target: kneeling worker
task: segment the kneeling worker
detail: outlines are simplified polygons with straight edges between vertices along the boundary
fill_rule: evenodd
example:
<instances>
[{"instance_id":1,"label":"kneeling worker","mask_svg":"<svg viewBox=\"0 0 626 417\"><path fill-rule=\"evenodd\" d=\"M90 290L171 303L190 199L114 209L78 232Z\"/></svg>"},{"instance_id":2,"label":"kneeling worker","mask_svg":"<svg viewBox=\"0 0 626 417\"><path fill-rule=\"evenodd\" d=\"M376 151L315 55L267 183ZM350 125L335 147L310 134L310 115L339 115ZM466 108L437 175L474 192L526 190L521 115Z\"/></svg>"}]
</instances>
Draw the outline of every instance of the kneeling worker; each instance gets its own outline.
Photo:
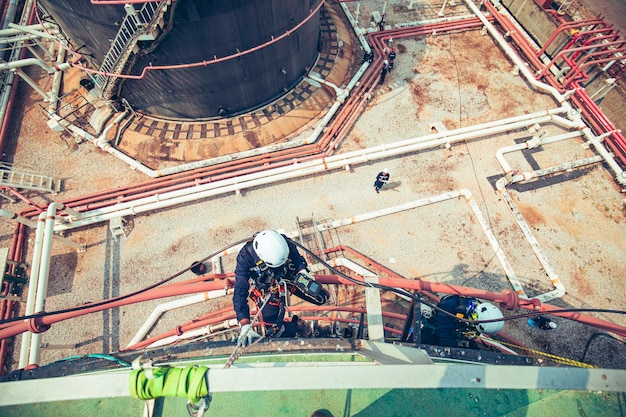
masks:
<instances>
[{"instance_id":1,"label":"kneeling worker","mask_svg":"<svg viewBox=\"0 0 626 417\"><path fill-rule=\"evenodd\" d=\"M444 346L477 349L479 348L474 340L478 333L496 333L503 329L504 321L497 321L475 324L456 319L458 318L476 321L503 319L502 313L494 304L483 302L474 298L455 295L443 296L437 306L452 315L449 315L437 310L428 321L426 327L422 331L422 343ZM427 326L431 331L427 331Z\"/></svg>"}]
</instances>

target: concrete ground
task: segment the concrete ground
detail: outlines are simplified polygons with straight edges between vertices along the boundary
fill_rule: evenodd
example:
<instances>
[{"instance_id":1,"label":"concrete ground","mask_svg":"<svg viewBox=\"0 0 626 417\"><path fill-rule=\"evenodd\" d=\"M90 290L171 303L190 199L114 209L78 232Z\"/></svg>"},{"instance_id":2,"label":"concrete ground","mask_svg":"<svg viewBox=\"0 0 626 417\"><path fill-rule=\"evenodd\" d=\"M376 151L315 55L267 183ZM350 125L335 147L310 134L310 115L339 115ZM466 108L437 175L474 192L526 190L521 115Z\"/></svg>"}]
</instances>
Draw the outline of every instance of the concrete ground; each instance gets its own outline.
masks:
<instances>
[{"instance_id":1,"label":"concrete ground","mask_svg":"<svg viewBox=\"0 0 626 417\"><path fill-rule=\"evenodd\" d=\"M494 186L505 174L497 151L525 141L538 134L552 137L573 130L553 121L488 133L449 144L402 152L395 156L380 157L374 152L347 167L318 174L301 173L300 177L197 200L133 217L128 235L114 239L106 223L69 232L66 237L88 246L83 253L54 242L46 311L54 311L139 290L175 274L208 255L265 228L297 232L297 222L312 220L322 224L368 215L369 220L335 228L328 236L328 246L340 244L353 248L406 278L441 282L499 292L518 284L529 298L549 294L560 281L567 293L545 301L558 307L607 310L588 314L626 327L624 314L607 311L624 308L626 265L622 260L626 249L626 204L622 188L604 164L596 163L508 187L510 202ZM376 89L365 110L335 150L339 156L435 134L558 108L552 96L532 90L489 36L472 30L393 40L398 53L394 69ZM150 180L89 142L76 143L49 130L36 93L23 84L16 114L22 116L14 127L9 155L15 168L29 169L65 179L65 189L58 195L27 193L40 205ZM124 348L159 301L127 306L58 323L42 335L41 364L78 354L113 352ZM547 332L530 328L522 318L506 322L504 332L524 345L540 351L609 368L624 368L626 354L623 342L598 329L557 317L558 328ZM519 172L543 169L593 156L595 152L580 138L570 138L533 149L504 153L505 162ZM157 334L229 303L228 298L166 314L151 333ZM422 8L408 12L401 1L387 9L387 21L395 23L436 18L440 4L420 2ZM360 1L360 25L369 27L370 11L381 10L383 1ZM372 190L373 177L384 168L390 169L391 181L378 195ZM15 224L5 219L0 224L2 247L11 245ZM463 189L469 198L452 198L425 206L420 201ZM3 208L17 213L26 208L25 203L1 201ZM343 39L344 53L360 56L354 40ZM225 272L234 270L234 254L221 257ZM470 12L457 3L450 12L463 16ZM29 235L27 262L32 255L33 235ZM355 4L348 4L348 10L355 16ZM177 280L194 277L189 271ZM514 309L505 315L524 313ZM402 299L389 302L402 306ZM19 352L20 338L13 346ZM528 226L525 235L519 224Z\"/></svg>"}]
</instances>

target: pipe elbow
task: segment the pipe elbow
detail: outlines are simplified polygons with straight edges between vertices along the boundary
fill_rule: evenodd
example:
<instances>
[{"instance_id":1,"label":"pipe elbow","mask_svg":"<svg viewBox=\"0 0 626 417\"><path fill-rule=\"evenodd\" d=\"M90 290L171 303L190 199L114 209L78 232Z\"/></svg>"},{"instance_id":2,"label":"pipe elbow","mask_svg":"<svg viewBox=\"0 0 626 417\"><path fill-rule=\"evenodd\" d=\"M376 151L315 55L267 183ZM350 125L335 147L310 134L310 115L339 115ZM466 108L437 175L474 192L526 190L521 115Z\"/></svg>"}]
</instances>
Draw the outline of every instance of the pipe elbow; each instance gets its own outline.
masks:
<instances>
[{"instance_id":1,"label":"pipe elbow","mask_svg":"<svg viewBox=\"0 0 626 417\"><path fill-rule=\"evenodd\" d=\"M468 189L463 188L458 190L459 194L461 195L468 201L472 200L473 196L470 190Z\"/></svg>"},{"instance_id":2,"label":"pipe elbow","mask_svg":"<svg viewBox=\"0 0 626 417\"><path fill-rule=\"evenodd\" d=\"M542 143L542 139L541 141L542 135L537 135L539 136L533 136L530 140L526 141L526 145L527 149L533 149L539 147Z\"/></svg>"},{"instance_id":3,"label":"pipe elbow","mask_svg":"<svg viewBox=\"0 0 626 417\"><path fill-rule=\"evenodd\" d=\"M506 177L502 177L498 179L495 184L496 188L496 190L500 191L504 189L509 182L507 181Z\"/></svg>"}]
</instances>

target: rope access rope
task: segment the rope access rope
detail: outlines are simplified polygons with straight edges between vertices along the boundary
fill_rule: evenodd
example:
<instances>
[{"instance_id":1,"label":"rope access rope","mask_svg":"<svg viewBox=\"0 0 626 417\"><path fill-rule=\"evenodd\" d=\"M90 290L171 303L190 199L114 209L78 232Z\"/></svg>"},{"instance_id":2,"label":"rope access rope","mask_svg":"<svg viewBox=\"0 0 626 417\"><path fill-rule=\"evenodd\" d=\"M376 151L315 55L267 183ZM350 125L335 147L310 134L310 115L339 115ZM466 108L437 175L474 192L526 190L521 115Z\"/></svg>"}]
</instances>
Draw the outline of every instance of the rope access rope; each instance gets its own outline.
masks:
<instances>
[{"instance_id":1,"label":"rope access rope","mask_svg":"<svg viewBox=\"0 0 626 417\"><path fill-rule=\"evenodd\" d=\"M251 330L258 320L258 318L264 308L271 297L271 291L268 290L268 292L263 299L263 303L254 316L251 320L249 329L244 333L239 336L236 347L225 364L224 368L230 368L233 363L243 354L243 350L240 354L239 352L243 346L242 347L242 342L247 334L249 330ZM259 342L265 338L264 334L263 336L252 343L248 346L251 346Z\"/></svg>"},{"instance_id":2,"label":"rope access rope","mask_svg":"<svg viewBox=\"0 0 626 417\"><path fill-rule=\"evenodd\" d=\"M578 361L533 349L511 343L501 341L489 338L482 335L481 338L492 340L502 345L515 348L532 353L533 355L519 355L522 356L539 359L543 357L550 359L554 362L577 367L584 368L589 368L591 369L598 368L597 366Z\"/></svg>"}]
</instances>

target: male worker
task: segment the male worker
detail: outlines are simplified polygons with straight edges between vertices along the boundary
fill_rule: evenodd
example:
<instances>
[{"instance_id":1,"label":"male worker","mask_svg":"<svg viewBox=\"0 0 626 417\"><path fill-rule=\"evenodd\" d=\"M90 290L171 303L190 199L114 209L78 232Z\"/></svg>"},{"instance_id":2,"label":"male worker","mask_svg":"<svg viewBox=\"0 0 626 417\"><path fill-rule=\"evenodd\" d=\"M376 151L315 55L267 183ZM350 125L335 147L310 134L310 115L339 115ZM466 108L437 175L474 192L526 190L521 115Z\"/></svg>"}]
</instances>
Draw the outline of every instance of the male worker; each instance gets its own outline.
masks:
<instances>
[{"instance_id":1,"label":"male worker","mask_svg":"<svg viewBox=\"0 0 626 417\"><path fill-rule=\"evenodd\" d=\"M265 230L256 234L252 241L246 243L237 256L233 299L234 309L241 328L238 343L244 346L261 336L251 328L250 313L247 298L250 297L261 311L261 317L269 334L279 337L284 325L285 304L287 295L283 288L288 287L291 292L301 298L319 305L324 304L328 297L328 293L316 282L312 274L308 271L306 261L300 254L295 243L284 235L272 230Z\"/></svg>"},{"instance_id":2,"label":"male worker","mask_svg":"<svg viewBox=\"0 0 626 417\"><path fill-rule=\"evenodd\" d=\"M492 304L480 301L474 298L455 295L443 296L437 306L452 315L449 315L437 310L429 320L427 327L431 330L423 329L421 342L425 344L432 344L451 347L460 347L478 349L478 345L473 339L477 337L477 332L484 333L496 333L503 328L504 321L496 321L484 323L472 324L456 319L458 318L476 321L503 319L503 315L499 309Z\"/></svg>"},{"instance_id":3,"label":"male worker","mask_svg":"<svg viewBox=\"0 0 626 417\"><path fill-rule=\"evenodd\" d=\"M389 60L388 70L390 71L393 69L394 65L394 61L396 57L396 50L395 48L391 48L391 50L388 55L388 62Z\"/></svg>"},{"instance_id":4,"label":"male worker","mask_svg":"<svg viewBox=\"0 0 626 417\"><path fill-rule=\"evenodd\" d=\"M377 194L378 194L380 189L387 183L390 177L389 171L386 167L382 172L379 172L374 183L374 187Z\"/></svg>"}]
</instances>

